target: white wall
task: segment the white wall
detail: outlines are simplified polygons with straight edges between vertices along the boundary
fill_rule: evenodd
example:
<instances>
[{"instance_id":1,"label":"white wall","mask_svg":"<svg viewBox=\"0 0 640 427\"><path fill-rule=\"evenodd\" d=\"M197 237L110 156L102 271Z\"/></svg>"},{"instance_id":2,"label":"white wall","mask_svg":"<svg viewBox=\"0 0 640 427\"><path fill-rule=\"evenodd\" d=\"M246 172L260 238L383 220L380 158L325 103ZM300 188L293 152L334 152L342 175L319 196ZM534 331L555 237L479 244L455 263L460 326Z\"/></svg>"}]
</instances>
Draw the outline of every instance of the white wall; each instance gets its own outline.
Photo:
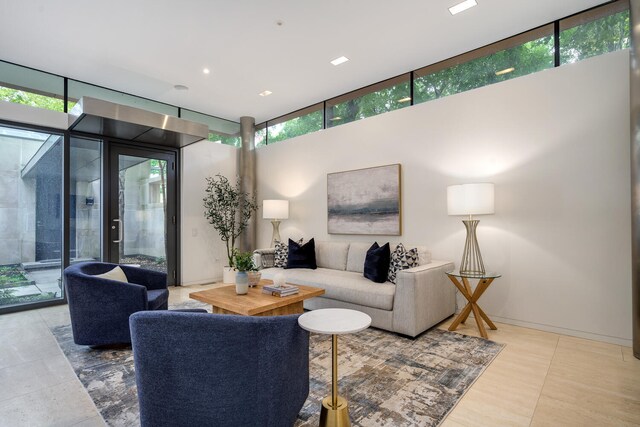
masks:
<instances>
[{"instance_id":1,"label":"white wall","mask_svg":"<svg viewBox=\"0 0 640 427\"><path fill-rule=\"evenodd\" d=\"M219 173L234 181L237 173L237 148L205 141L201 141L181 149L181 266L181 274L180 283L184 285L204 283L209 283L222 279L222 267L227 264L226 248L217 233L204 217L203 199L206 186L205 178Z\"/></svg>"},{"instance_id":2,"label":"white wall","mask_svg":"<svg viewBox=\"0 0 640 427\"><path fill-rule=\"evenodd\" d=\"M489 181L496 183L496 215L479 217L478 237L486 267L502 273L481 299L481 306L495 320L629 345L631 334L630 188L629 179L629 51L621 51L333 128L258 149L258 198L290 198L290 219L281 223L282 238L297 236L322 240L400 241L429 246L435 259L460 261L466 233L459 217L448 217L446 209L446 185L459 183ZM326 173L401 162L402 166L403 208L403 235L399 237L327 235ZM271 224L259 219L258 246L268 246L271 236Z\"/></svg>"},{"instance_id":3,"label":"white wall","mask_svg":"<svg viewBox=\"0 0 640 427\"><path fill-rule=\"evenodd\" d=\"M68 129L68 115L65 113L48 110L31 106L18 104L6 101L0 101L0 117L4 120L22 123L49 127L64 130Z\"/></svg>"}]
</instances>

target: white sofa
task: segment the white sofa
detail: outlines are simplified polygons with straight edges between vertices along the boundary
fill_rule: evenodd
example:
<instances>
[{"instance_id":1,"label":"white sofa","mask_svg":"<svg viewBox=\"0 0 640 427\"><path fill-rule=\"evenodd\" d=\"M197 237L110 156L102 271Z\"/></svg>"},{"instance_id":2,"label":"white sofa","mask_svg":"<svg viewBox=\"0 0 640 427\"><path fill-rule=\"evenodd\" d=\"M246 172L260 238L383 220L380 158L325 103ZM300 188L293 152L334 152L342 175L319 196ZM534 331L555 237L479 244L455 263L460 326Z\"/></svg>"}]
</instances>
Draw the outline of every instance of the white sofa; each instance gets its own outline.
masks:
<instances>
[{"instance_id":1,"label":"white sofa","mask_svg":"<svg viewBox=\"0 0 640 427\"><path fill-rule=\"evenodd\" d=\"M316 242L316 253L317 269L286 269L269 267L273 258L274 248L254 250L254 260L257 266L262 266L262 278L273 279L277 273L284 273L287 282L324 288L325 295L304 301L304 308L310 310L324 308L346 308L358 310L369 314L372 319L372 326L414 337L455 313L455 287L450 283L445 273L454 269L453 262L431 260L431 256L425 247L417 246L419 254L419 266L398 272L396 284L390 282L376 283L364 278L363 273L366 252L372 244L357 242ZM405 245L409 250L416 246Z\"/></svg>"}]
</instances>

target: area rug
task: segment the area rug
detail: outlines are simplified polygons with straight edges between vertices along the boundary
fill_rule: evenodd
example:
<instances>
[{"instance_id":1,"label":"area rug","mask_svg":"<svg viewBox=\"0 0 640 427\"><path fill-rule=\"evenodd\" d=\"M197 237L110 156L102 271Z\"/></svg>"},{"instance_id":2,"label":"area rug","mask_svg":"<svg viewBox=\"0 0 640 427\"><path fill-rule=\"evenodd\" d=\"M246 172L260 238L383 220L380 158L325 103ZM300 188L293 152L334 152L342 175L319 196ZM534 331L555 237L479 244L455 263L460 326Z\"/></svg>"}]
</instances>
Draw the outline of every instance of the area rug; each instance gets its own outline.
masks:
<instances>
[{"instance_id":1,"label":"area rug","mask_svg":"<svg viewBox=\"0 0 640 427\"><path fill-rule=\"evenodd\" d=\"M433 329L413 339L372 328L355 334L339 336L339 393L349 401L352 426L438 426L467 390L502 349L503 345L484 339ZM93 400L108 426L139 426L138 406L132 353L130 347L106 350L96 350L74 344L70 324L53 328L53 333L75 372ZM310 392L295 425L299 427L317 426L319 422L320 400L330 393L331 357L331 341L329 336L312 334L310 340ZM195 307L194 302L189 302L189 308Z\"/></svg>"}]
</instances>

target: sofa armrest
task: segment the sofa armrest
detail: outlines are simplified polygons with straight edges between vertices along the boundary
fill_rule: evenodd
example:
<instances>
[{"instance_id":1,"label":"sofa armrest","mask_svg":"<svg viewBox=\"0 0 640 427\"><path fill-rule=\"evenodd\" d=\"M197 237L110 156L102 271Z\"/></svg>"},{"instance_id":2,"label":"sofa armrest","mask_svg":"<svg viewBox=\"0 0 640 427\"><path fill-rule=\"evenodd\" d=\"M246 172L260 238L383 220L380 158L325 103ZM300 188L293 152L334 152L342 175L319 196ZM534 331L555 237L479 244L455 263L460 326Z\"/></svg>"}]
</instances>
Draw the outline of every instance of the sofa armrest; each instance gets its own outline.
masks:
<instances>
[{"instance_id":1,"label":"sofa armrest","mask_svg":"<svg viewBox=\"0 0 640 427\"><path fill-rule=\"evenodd\" d=\"M254 250L253 255L253 260L255 265L258 269L269 268L274 267L275 248L266 248L262 249L258 249Z\"/></svg>"},{"instance_id":2,"label":"sofa armrest","mask_svg":"<svg viewBox=\"0 0 640 427\"><path fill-rule=\"evenodd\" d=\"M455 288L448 280L446 274L454 269L454 262L434 260L428 264L397 272L397 276L393 310L393 328L396 332L414 337L455 313Z\"/></svg>"},{"instance_id":3,"label":"sofa armrest","mask_svg":"<svg viewBox=\"0 0 640 427\"><path fill-rule=\"evenodd\" d=\"M166 273L159 272L138 267L129 266L125 265L121 265L121 267L127 277L129 283L132 283L144 286L149 290L159 290L167 288L167 277Z\"/></svg>"}]
</instances>

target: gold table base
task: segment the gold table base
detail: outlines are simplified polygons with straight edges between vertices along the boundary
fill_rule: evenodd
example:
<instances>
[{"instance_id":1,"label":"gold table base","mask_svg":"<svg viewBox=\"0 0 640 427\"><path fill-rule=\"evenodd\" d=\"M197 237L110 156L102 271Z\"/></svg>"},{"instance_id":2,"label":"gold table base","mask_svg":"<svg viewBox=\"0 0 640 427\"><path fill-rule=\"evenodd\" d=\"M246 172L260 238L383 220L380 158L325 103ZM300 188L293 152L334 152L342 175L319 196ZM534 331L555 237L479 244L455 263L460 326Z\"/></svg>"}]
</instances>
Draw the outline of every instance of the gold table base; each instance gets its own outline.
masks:
<instances>
[{"instance_id":1,"label":"gold table base","mask_svg":"<svg viewBox=\"0 0 640 427\"><path fill-rule=\"evenodd\" d=\"M340 396L337 397L337 405L334 409L332 405L332 396L327 396L322 401L322 405L319 425L322 427L349 427L351 426L349 417L347 400Z\"/></svg>"},{"instance_id":2,"label":"gold table base","mask_svg":"<svg viewBox=\"0 0 640 427\"><path fill-rule=\"evenodd\" d=\"M348 410L348 403L346 399L338 395L338 336L334 333L332 336L332 381L331 394L322 400L321 411L319 425L321 427L351 427Z\"/></svg>"}]
</instances>

